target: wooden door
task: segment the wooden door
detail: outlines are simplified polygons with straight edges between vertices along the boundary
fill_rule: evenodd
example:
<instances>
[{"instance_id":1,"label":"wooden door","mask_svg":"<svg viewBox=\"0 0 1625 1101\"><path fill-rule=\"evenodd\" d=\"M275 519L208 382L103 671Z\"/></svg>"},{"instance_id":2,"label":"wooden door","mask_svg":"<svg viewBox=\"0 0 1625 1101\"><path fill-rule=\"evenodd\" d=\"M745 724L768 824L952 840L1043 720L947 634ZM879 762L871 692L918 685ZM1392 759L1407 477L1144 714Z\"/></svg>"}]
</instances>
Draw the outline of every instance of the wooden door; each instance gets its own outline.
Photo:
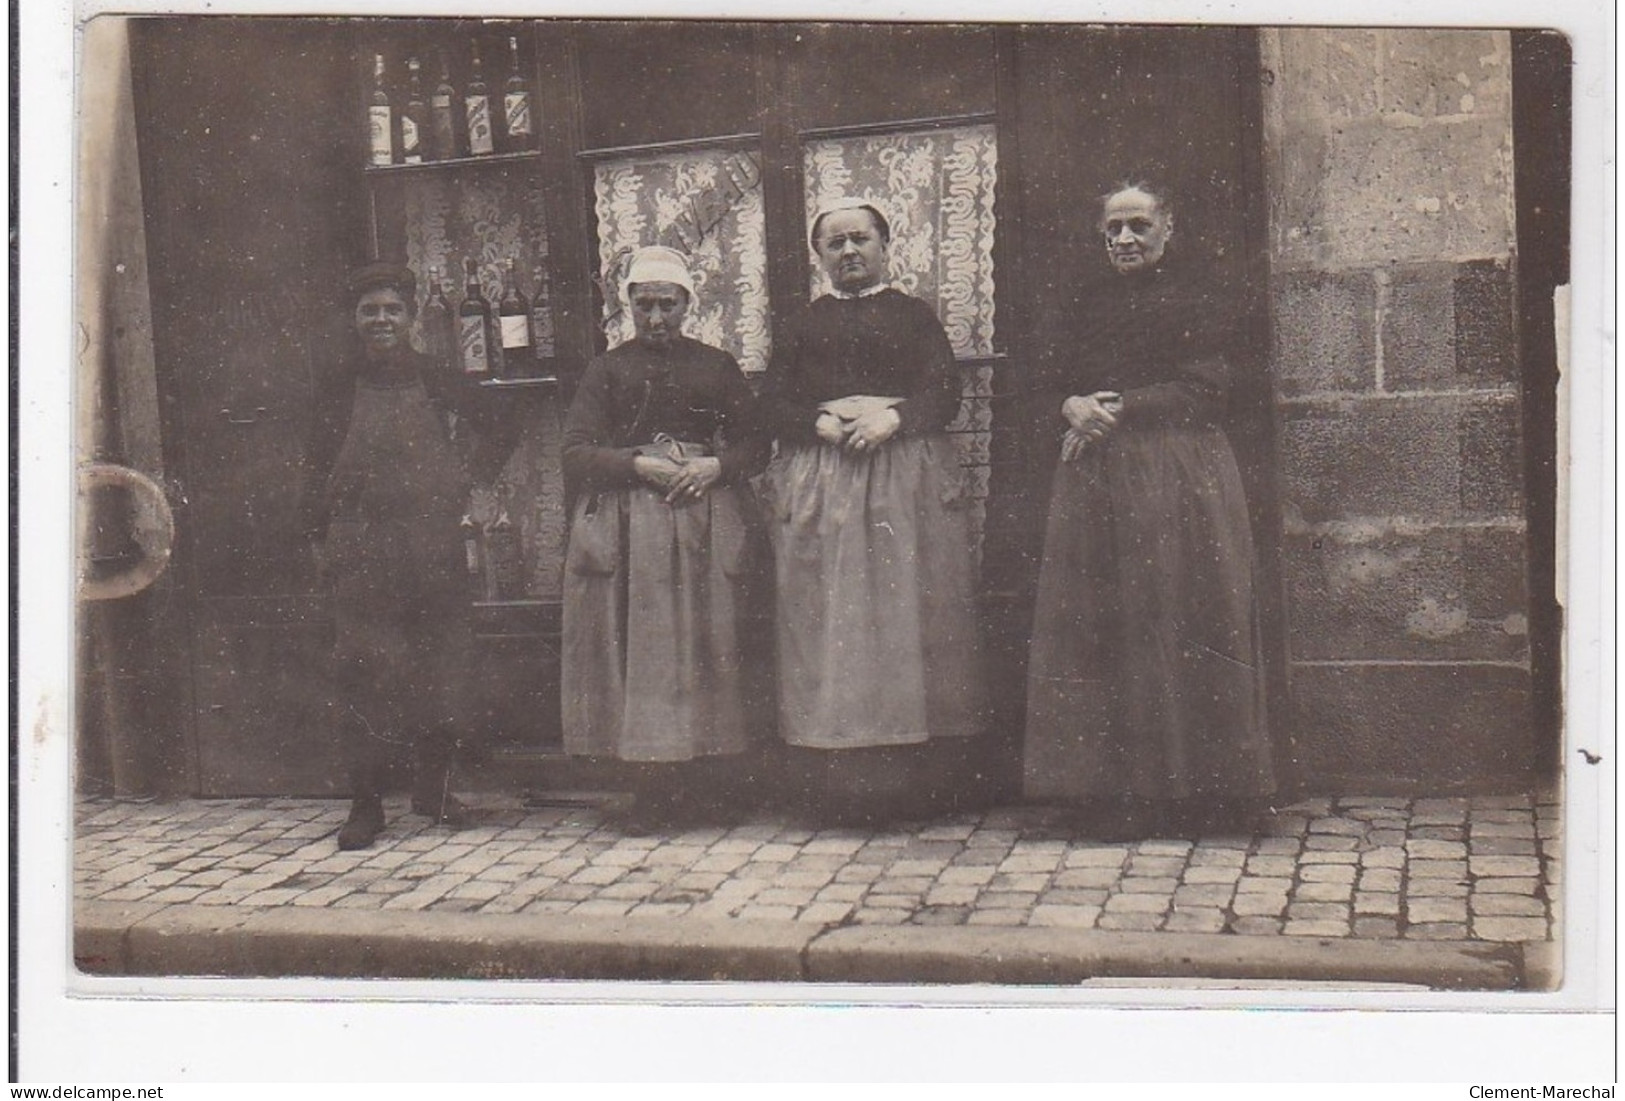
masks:
<instances>
[{"instance_id":1,"label":"wooden door","mask_svg":"<svg viewBox=\"0 0 1625 1101\"><path fill-rule=\"evenodd\" d=\"M194 711L189 736L194 791L208 795L335 792L346 788L327 715L326 653L330 632L324 601L314 586L296 520L315 379L346 332L341 287L366 222L355 202L356 137L342 108L351 94L348 35L330 21L192 18L135 20L131 35L132 71L145 202L165 460L175 488L178 538L175 568L191 608Z\"/></svg>"},{"instance_id":2,"label":"wooden door","mask_svg":"<svg viewBox=\"0 0 1625 1101\"><path fill-rule=\"evenodd\" d=\"M1102 251L1096 224L1102 196L1128 180L1155 180L1175 196L1180 250L1217 271L1238 303L1246 337L1227 428L1246 486L1252 516L1271 711L1286 716L1284 614L1279 562L1281 524L1275 478L1273 411L1269 384L1266 243L1257 32L1250 28L1026 27L1013 34L1015 64L1008 83L1016 124L1011 135L1020 159L1009 198L1020 220L1021 262L1005 288L1019 303L1025 322L1016 328L1014 355L1026 363L1047 352L1062 354L1081 339L1090 278L1112 278L1108 265L1084 262ZM1055 458L1050 448L1030 448L1021 467L1004 480L1009 560L1030 605ZM1274 735L1284 751L1287 733L1277 725ZM1027 424L1039 414L1028 408Z\"/></svg>"}]
</instances>

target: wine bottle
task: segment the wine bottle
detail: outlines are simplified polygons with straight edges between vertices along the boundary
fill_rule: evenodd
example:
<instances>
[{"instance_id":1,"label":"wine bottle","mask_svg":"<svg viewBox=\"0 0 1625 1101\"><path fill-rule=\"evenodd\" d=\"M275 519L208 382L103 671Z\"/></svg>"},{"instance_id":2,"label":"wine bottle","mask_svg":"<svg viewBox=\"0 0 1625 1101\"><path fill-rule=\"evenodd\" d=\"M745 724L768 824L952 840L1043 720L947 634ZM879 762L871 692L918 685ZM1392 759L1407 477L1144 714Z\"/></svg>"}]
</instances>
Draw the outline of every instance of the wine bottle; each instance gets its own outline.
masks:
<instances>
[{"instance_id":1,"label":"wine bottle","mask_svg":"<svg viewBox=\"0 0 1625 1101\"><path fill-rule=\"evenodd\" d=\"M388 94L384 86L384 55L375 53L374 84L369 99L368 117L369 125L369 155L371 164L377 166L394 164L393 114Z\"/></svg>"},{"instance_id":2,"label":"wine bottle","mask_svg":"<svg viewBox=\"0 0 1625 1101\"><path fill-rule=\"evenodd\" d=\"M490 99L483 77L478 42L472 45L472 65L470 78L464 97L465 113L470 154L474 156L488 155L495 152Z\"/></svg>"},{"instance_id":3,"label":"wine bottle","mask_svg":"<svg viewBox=\"0 0 1625 1101\"><path fill-rule=\"evenodd\" d=\"M455 329L451 304L445 293L440 266L431 266L429 283L430 289L428 297L419 315L419 321L426 351L433 358L437 369L449 369L453 364L454 333Z\"/></svg>"},{"instance_id":4,"label":"wine bottle","mask_svg":"<svg viewBox=\"0 0 1625 1101\"><path fill-rule=\"evenodd\" d=\"M514 261L510 259L504 262L503 292L498 309L499 323L504 363L518 366L520 356L532 345L530 302L518 289Z\"/></svg>"},{"instance_id":5,"label":"wine bottle","mask_svg":"<svg viewBox=\"0 0 1625 1101\"><path fill-rule=\"evenodd\" d=\"M459 350L459 362L464 375L487 376L491 373L492 335L492 324L490 307L482 292L477 266L473 259L465 259L465 293L457 314Z\"/></svg>"},{"instance_id":6,"label":"wine bottle","mask_svg":"<svg viewBox=\"0 0 1625 1101\"><path fill-rule=\"evenodd\" d=\"M545 274L540 267L533 271L534 295L531 300L531 336L534 355L537 360L551 359L555 351L552 313L546 290Z\"/></svg>"},{"instance_id":7,"label":"wine bottle","mask_svg":"<svg viewBox=\"0 0 1625 1101\"><path fill-rule=\"evenodd\" d=\"M407 101L401 113L401 163L412 164L422 163L424 159L423 140L425 136L427 108L422 93L419 59L413 57L408 60L409 80L409 89Z\"/></svg>"},{"instance_id":8,"label":"wine bottle","mask_svg":"<svg viewBox=\"0 0 1625 1101\"><path fill-rule=\"evenodd\" d=\"M487 588L494 600L511 600L519 598L523 592L523 556L519 530L510 517L504 504L486 536L486 552L488 571Z\"/></svg>"},{"instance_id":9,"label":"wine bottle","mask_svg":"<svg viewBox=\"0 0 1625 1101\"><path fill-rule=\"evenodd\" d=\"M471 579L479 576L481 564L478 537L478 529L470 515L465 513L460 522L460 528L464 544L466 569Z\"/></svg>"},{"instance_id":10,"label":"wine bottle","mask_svg":"<svg viewBox=\"0 0 1625 1101\"><path fill-rule=\"evenodd\" d=\"M440 79L431 96L428 153L429 159L444 160L456 158L459 150L456 120L456 94L450 80L449 63L443 50L440 55Z\"/></svg>"},{"instance_id":11,"label":"wine bottle","mask_svg":"<svg viewBox=\"0 0 1625 1101\"><path fill-rule=\"evenodd\" d=\"M504 87L505 149L511 153L532 149L534 141L533 115L532 111L533 99L527 83L521 74L517 36L510 36L508 40L510 55L510 73Z\"/></svg>"}]
</instances>

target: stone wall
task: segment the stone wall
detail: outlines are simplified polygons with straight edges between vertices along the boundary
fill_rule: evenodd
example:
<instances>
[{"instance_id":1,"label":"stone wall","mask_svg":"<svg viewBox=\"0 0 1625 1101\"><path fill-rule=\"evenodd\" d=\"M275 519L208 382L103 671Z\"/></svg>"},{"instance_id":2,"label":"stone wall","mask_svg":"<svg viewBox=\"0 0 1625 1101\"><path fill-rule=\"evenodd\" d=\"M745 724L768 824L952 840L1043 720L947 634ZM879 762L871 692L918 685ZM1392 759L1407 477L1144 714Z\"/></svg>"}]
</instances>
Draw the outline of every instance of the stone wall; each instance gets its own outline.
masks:
<instances>
[{"instance_id":1,"label":"stone wall","mask_svg":"<svg viewBox=\"0 0 1625 1101\"><path fill-rule=\"evenodd\" d=\"M1348 785L1497 787L1522 783L1532 767L1524 510L1515 304L1510 37L1503 31L1278 29L1263 32L1265 139L1274 329L1272 368L1277 406L1294 738L1299 777L1312 790Z\"/></svg>"}]
</instances>

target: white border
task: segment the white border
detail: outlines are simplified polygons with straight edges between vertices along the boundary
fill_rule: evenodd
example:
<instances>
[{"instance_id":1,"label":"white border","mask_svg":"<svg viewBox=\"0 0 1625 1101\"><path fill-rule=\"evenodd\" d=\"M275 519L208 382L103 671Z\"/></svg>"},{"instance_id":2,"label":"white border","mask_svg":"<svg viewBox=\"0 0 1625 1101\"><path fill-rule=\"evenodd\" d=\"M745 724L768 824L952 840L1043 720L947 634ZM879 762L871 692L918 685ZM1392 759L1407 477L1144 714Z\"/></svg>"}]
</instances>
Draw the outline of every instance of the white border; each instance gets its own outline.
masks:
<instances>
[{"instance_id":1,"label":"white border","mask_svg":"<svg viewBox=\"0 0 1625 1101\"><path fill-rule=\"evenodd\" d=\"M20 1029L23 1080L39 1082L501 1080L1062 1080L1611 1082L1613 1019L1589 1010L1614 993L1614 397L1611 331L1614 320L1614 15L1609 5L1578 0L1337 3L1039 3L1000 4L997 19L1321 23L1432 25L1558 25L1572 34L1578 71L1575 100L1575 234L1570 440L1568 709L1571 736L1605 753L1600 769L1568 768L1569 985L1562 995L1230 995L1208 991L1113 992L1109 999L1139 1011L1031 1003L1073 1000L1045 992L731 987L724 996L746 1004L659 1005L660 986L596 983L571 988L582 997L651 998L639 1004L515 1004L547 987L460 983L457 1002L415 1001L446 996L445 983L107 982L117 998L65 998L69 897L72 619L70 613L70 431L74 18L97 11L247 13L568 15L985 20L993 13L985 0L846 0L824 4L606 0L588 5L417 2L101 3L30 0L21 5L21 245L20 477L20 771L22 782ZM294 989L334 998L357 992L405 1001L275 1001ZM1178 1008L1267 1002L1271 1012ZM1405 1006L1429 1012L1353 1012ZM145 991L184 995L148 1001ZM911 997L938 1008L907 1009Z\"/></svg>"}]
</instances>

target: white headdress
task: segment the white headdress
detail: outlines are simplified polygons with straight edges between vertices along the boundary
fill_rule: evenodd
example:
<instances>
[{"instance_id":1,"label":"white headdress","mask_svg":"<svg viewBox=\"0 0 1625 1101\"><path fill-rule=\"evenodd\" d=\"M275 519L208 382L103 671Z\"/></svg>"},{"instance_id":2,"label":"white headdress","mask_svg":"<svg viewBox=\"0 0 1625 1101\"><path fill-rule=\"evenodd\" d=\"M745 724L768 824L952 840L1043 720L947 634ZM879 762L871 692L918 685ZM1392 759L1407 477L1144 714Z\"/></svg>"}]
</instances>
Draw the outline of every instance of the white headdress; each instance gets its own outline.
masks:
<instances>
[{"instance_id":1,"label":"white headdress","mask_svg":"<svg viewBox=\"0 0 1625 1101\"><path fill-rule=\"evenodd\" d=\"M686 260L682 254L673 249L663 246L649 246L640 249L633 254L628 264L621 289L623 296L630 302L630 287L635 284L664 282L682 287L688 294L691 306L697 297L696 287Z\"/></svg>"}]
</instances>

